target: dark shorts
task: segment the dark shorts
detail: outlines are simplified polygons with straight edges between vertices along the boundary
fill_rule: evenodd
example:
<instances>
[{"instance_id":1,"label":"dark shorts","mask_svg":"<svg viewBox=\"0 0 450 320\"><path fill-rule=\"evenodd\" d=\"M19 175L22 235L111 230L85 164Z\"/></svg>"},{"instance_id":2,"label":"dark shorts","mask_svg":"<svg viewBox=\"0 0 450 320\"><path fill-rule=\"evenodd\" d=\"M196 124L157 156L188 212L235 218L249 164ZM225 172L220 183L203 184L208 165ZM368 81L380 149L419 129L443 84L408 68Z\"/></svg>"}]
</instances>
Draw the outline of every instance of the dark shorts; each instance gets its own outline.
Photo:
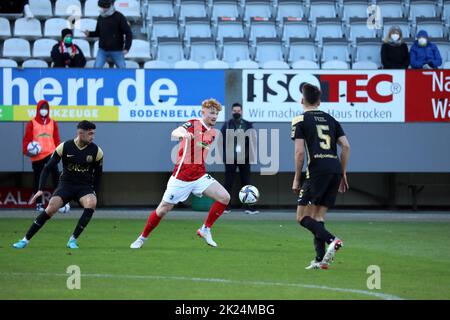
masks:
<instances>
[{"instance_id":1,"label":"dark shorts","mask_svg":"<svg viewBox=\"0 0 450 320\"><path fill-rule=\"evenodd\" d=\"M298 205L303 206L311 205L316 205L330 207L334 205L338 191L341 179L341 174L324 174L305 180L300 191L298 201Z\"/></svg>"},{"instance_id":2,"label":"dark shorts","mask_svg":"<svg viewBox=\"0 0 450 320\"><path fill-rule=\"evenodd\" d=\"M68 184L64 184L60 183L57 188L54 192L52 196L52 197L57 196L61 197L64 203L65 204L71 201L72 200L79 201L79 199L86 195L91 194L92 194L96 195L93 187L91 186L86 185Z\"/></svg>"}]
</instances>

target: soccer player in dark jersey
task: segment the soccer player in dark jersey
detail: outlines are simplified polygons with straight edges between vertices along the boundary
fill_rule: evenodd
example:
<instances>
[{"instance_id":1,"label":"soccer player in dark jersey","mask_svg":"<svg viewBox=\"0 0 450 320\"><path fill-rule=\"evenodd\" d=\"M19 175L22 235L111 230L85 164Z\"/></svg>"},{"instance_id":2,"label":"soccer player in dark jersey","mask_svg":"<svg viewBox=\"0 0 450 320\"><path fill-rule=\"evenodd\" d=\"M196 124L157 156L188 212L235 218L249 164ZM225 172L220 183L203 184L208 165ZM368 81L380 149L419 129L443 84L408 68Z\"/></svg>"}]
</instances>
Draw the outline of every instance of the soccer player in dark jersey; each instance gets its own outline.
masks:
<instances>
[{"instance_id":1,"label":"soccer player in dark jersey","mask_svg":"<svg viewBox=\"0 0 450 320\"><path fill-rule=\"evenodd\" d=\"M209 149L215 138L216 132L213 127L216 123L218 115L222 108L221 104L214 99L209 99L202 102L202 118L190 120L172 131L171 137L181 140L176 164L172 174L167 184L167 188L159 205L150 215L142 233L137 238L129 247L133 249L137 249L141 248L151 232L156 228L163 217L173 209L174 205L187 199L191 193L200 196L206 196L215 200L203 224L197 231L197 235L205 240L207 244L213 247L217 246L216 242L213 240L210 229L217 219L222 215L230 200L230 196L226 189L210 175L206 173L205 162Z\"/></svg>"},{"instance_id":2,"label":"soccer player in dark jersey","mask_svg":"<svg viewBox=\"0 0 450 320\"><path fill-rule=\"evenodd\" d=\"M334 205L338 191L343 193L349 188L346 173L346 169L350 151L350 145L339 122L325 112L319 110L321 92L319 88L313 85L306 83L301 86L301 91L303 95L302 102L304 114L293 119L292 124L291 138L295 141L295 176L293 182L292 189L298 196L297 219L301 226L309 230L313 234L316 257L306 269L327 269L335 254L343 245L342 241L329 232L325 227L324 221L327 210ZM301 173L303 166L305 154L305 147L308 159L306 175L306 179L301 185ZM340 162L337 153L337 144L341 147ZM325 242L329 246L325 252Z\"/></svg>"},{"instance_id":3,"label":"soccer player in dark jersey","mask_svg":"<svg viewBox=\"0 0 450 320\"><path fill-rule=\"evenodd\" d=\"M78 123L77 130L77 136L75 139L63 142L56 149L51 158L42 171L39 184L39 190L30 201L32 203L43 194L43 189L47 180L50 170L62 160L63 165L63 169L57 189L54 192L45 211L39 215L29 229L24 238L13 245L16 248L21 249L26 247L31 239L39 230L58 210L61 207L72 200L77 200L82 206L84 210L72 235L67 243L67 247L73 249L78 249L77 239L86 227L91 219L96 208L97 200L96 193L102 172L103 158L103 153L102 149L93 143L96 127L94 123L85 120Z\"/></svg>"}]
</instances>

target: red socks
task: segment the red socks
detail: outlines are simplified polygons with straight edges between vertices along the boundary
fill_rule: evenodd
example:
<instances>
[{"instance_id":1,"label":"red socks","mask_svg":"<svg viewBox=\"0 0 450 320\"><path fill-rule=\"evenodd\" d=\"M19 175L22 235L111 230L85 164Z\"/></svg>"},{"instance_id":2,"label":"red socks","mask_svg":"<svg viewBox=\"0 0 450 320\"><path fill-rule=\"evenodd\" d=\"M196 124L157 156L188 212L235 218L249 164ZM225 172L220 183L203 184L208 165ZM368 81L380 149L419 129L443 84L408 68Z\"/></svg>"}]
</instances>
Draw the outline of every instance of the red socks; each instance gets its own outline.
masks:
<instances>
[{"instance_id":1,"label":"red socks","mask_svg":"<svg viewBox=\"0 0 450 320\"><path fill-rule=\"evenodd\" d=\"M156 210L150 214L145 227L142 233L142 236L146 238L147 238L150 232L155 228L156 228L161 220L161 218L156 214Z\"/></svg>"},{"instance_id":2,"label":"red socks","mask_svg":"<svg viewBox=\"0 0 450 320\"><path fill-rule=\"evenodd\" d=\"M222 214L227 206L227 204L219 203L221 202L215 201L210 210L206 220L204 224L206 228L211 228L211 227L214 223Z\"/></svg>"}]
</instances>

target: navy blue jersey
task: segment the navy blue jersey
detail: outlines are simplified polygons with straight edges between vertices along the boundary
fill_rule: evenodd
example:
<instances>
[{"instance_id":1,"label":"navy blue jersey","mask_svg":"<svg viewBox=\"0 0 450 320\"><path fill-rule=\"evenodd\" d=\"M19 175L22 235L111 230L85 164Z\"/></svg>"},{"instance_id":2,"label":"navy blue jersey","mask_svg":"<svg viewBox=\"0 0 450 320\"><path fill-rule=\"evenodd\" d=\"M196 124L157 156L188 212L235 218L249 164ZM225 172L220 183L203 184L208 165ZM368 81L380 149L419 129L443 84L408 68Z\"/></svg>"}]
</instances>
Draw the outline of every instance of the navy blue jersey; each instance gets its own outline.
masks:
<instances>
[{"instance_id":1,"label":"navy blue jersey","mask_svg":"<svg viewBox=\"0 0 450 320\"><path fill-rule=\"evenodd\" d=\"M330 173L341 174L342 172L341 164L337 154L337 139L345 134L339 122L327 113L319 110L306 111L303 115L295 117L292 122L291 139L304 139L307 156L308 160L306 178Z\"/></svg>"}]
</instances>

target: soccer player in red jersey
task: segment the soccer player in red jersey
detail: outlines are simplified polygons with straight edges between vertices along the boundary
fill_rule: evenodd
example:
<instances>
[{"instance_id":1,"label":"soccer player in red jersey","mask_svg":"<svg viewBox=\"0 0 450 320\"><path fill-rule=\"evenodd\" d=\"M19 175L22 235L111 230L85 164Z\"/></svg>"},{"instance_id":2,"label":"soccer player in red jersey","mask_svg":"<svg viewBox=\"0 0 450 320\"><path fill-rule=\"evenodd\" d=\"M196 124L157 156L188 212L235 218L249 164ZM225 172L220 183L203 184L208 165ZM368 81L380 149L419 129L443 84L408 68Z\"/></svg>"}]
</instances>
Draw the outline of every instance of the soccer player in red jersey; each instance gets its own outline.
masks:
<instances>
[{"instance_id":1,"label":"soccer player in red jersey","mask_svg":"<svg viewBox=\"0 0 450 320\"><path fill-rule=\"evenodd\" d=\"M213 247L217 246L212 237L210 229L216 220L220 217L230 201L230 196L224 187L206 172L205 165L205 161L208 151L216 136L216 131L213 127L217 120L218 115L222 108L221 104L213 98L202 102L202 119L198 119L190 120L177 128L171 134L172 138L181 140L177 161L173 172L168 182L166 190L160 203L156 209L150 215L143 231L136 240L129 247L135 249L141 248L151 232L156 228L162 218L173 209L174 205L187 199L191 193L200 196L206 196L215 200L203 225L197 231L197 235L205 240L207 244Z\"/></svg>"}]
</instances>

